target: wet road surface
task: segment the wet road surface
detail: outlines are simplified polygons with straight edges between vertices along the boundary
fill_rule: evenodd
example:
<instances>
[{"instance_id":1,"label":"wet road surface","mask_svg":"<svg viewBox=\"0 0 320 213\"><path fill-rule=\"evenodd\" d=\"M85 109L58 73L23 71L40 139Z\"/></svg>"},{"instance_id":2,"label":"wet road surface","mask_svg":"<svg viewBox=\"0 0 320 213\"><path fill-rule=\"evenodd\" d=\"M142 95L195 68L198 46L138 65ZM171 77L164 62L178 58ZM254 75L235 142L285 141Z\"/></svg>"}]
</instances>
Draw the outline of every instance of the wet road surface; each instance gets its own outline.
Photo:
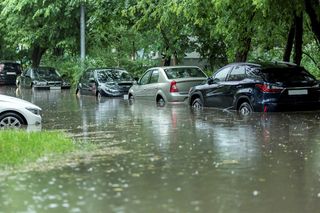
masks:
<instances>
[{"instance_id":1,"label":"wet road surface","mask_svg":"<svg viewBox=\"0 0 320 213\"><path fill-rule=\"evenodd\" d=\"M107 148L120 148L126 152L118 155L99 156L98 160L85 163L62 166L53 170L21 173L5 177L0 183L0 212L217 212L297 212L318 212L320 207L320 112L275 113L271 114L253 114L250 118L243 119L233 112L225 112L221 110L208 109L194 112L184 105L171 105L160 108L149 102L137 101L132 104L125 100L105 98L99 101L89 96L76 97L72 91L17 91L13 88L1 88L1 93L20 97L39 105L43 110L43 130L62 130L71 135L74 139L96 143Z\"/></svg>"}]
</instances>

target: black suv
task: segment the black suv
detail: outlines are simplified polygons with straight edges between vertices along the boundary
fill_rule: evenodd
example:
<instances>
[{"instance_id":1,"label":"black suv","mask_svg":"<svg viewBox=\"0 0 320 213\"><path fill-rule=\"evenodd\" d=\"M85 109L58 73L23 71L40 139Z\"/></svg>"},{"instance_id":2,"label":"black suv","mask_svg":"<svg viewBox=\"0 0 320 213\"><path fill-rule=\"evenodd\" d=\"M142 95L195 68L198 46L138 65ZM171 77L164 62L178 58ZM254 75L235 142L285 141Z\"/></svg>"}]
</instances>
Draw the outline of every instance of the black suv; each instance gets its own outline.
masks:
<instances>
[{"instance_id":1,"label":"black suv","mask_svg":"<svg viewBox=\"0 0 320 213\"><path fill-rule=\"evenodd\" d=\"M301 110L315 110L320 109L320 90L319 81L302 67L290 63L278 62L272 63L237 63L226 65L213 74L205 83L191 88L189 92L189 103L193 108L214 107L237 110L243 115L249 115L252 111L259 112L284 111Z\"/></svg>"},{"instance_id":2,"label":"black suv","mask_svg":"<svg viewBox=\"0 0 320 213\"><path fill-rule=\"evenodd\" d=\"M15 85L16 83L16 79L21 73L22 69L20 64L16 62L10 61L0 61L0 84L9 85Z\"/></svg>"}]
</instances>

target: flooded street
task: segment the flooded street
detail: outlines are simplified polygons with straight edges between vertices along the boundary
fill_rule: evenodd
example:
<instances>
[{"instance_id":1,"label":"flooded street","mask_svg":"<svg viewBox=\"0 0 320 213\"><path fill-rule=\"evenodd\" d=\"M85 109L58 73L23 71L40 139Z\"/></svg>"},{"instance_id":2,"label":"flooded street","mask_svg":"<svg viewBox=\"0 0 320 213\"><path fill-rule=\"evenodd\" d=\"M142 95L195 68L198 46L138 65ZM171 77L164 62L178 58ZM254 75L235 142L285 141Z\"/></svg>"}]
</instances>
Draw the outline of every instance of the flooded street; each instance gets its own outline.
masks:
<instances>
[{"instance_id":1,"label":"flooded street","mask_svg":"<svg viewBox=\"0 0 320 213\"><path fill-rule=\"evenodd\" d=\"M194 112L185 105L169 105L161 108L150 102L136 101L131 104L126 100L118 98L107 98L97 101L95 97L85 96L77 98L72 90L42 91L16 91L15 87L9 88L2 87L0 93L19 97L32 102L43 109L43 119L42 130L62 130L76 140L99 144L103 148L118 148L124 151L120 154L96 156L96 160L84 163L67 165L48 171L37 171L14 174L4 177L0 184L0 212L138 212L205 212L264 212L286 212L290 213L317 212L320 206L320 112L273 113L269 114L256 113L245 119L232 112L210 109Z\"/></svg>"}]
</instances>

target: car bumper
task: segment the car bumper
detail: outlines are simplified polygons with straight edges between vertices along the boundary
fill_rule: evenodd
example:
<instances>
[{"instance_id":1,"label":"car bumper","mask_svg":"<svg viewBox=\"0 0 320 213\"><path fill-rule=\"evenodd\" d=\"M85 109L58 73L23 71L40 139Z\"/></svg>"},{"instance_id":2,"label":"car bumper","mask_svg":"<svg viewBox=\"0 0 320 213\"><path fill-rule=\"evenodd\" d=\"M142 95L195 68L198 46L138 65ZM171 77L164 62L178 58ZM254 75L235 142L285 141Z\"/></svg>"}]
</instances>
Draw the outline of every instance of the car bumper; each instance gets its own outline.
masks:
<instances>
[{"instance_id":1,"label":"car bumper","mask_svg":"<svg viewBox=\"0 0 320 213\"><path fill-rule=\"evenodd\" d=\"M63 87L59 86L46 86L34 85L33 87L34 89L43 90L53 90L60 89Z\"/></svg>"},{"instance_id":2,"label":"car bumper","mask_svg":"<svg viewBox=\"0 0 320 213\"><path fill-rule=\"evenodd\" d=\"M123 92L121 91L111 92L103 90L100 90L100 92L102 96L111 97L120 97L124 95L128 94L128 91L123 91Z\"/></svg>"},{"instance_id":3,"label":"car bumper","mask_svg":"<svg viewBox=\"0 0 320 213\"><path fill-rule=\"evenodd\" d=\"M29 115L25 115L26 121L27 119L28 126L31 125L38 126L42 124L42 119L41 115L38 115L31 113Z\"/></svg>"},{"instance_id":4,"label":"car bumper","mask_svg":"<svg viewBox=\"0 0 320 213\"><path fill-rule=\"evenodd\" d=\"M261 112L272 112L291 111L307 111L320 110L320 102L314 101L316 102L306 102L286 103L270 102L264 103L260 103L255 106L254 107L254 111Z\"/></svg>"},{"instance_id":5,"label":"car bumper","mask_svg":"<svg viewBox=\"0 0 320 213\"><path fill-rule=\"evenodd\" d=\"M185 102L188 100L188 96L187 92L186 94L182 93L184 94L178 93L169 93L171 94L167 96L167 102Z\"/></svg>"}]
</instances>

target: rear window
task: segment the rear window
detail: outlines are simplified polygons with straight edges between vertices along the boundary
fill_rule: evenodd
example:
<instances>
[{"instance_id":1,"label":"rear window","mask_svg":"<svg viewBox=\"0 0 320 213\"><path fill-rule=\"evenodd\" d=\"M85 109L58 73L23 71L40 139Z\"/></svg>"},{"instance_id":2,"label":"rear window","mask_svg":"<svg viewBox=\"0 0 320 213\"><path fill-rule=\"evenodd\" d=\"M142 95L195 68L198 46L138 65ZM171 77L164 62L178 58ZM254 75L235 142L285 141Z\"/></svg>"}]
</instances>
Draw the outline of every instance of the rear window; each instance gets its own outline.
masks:
<instances>
[{"instance_id":1,"label":"rear window","mask_svg":"<svg viewBox=\"0 0 320 213\"><path fill-rule=\"evenodd\" d=\"M0 63L0 72L4 71L9 72L16 72L18 74L22 73L21 72L21 65L17 63Z\"/></svg>"},{"instance_id":2,"label":"rear window","mask_svg":"<svg viewBox=\"0 0 320 213\"><path fill-rule=\"evenodd\" d=\"M314 81L316 80L314 76L313 76L308 72L304 69L300 67L297 67L293 68L275 68L262 70L261 72L265 80L272 83L277 82L288 82L307 81Z\"/></svg>"},{"instance_id":3,"label":"rear window","mask_svg":"<svg viewBox=\"0 0 320 213\"><path fill-rule=\"evenodd\" d=\"M201 77L206 78L206 76L199 68L193 67L187 67L183 68L171 68L165 69L165 73L166 73L168 79L172 79L187 78L194 78Z\"/></svg>"}]
</instances>

